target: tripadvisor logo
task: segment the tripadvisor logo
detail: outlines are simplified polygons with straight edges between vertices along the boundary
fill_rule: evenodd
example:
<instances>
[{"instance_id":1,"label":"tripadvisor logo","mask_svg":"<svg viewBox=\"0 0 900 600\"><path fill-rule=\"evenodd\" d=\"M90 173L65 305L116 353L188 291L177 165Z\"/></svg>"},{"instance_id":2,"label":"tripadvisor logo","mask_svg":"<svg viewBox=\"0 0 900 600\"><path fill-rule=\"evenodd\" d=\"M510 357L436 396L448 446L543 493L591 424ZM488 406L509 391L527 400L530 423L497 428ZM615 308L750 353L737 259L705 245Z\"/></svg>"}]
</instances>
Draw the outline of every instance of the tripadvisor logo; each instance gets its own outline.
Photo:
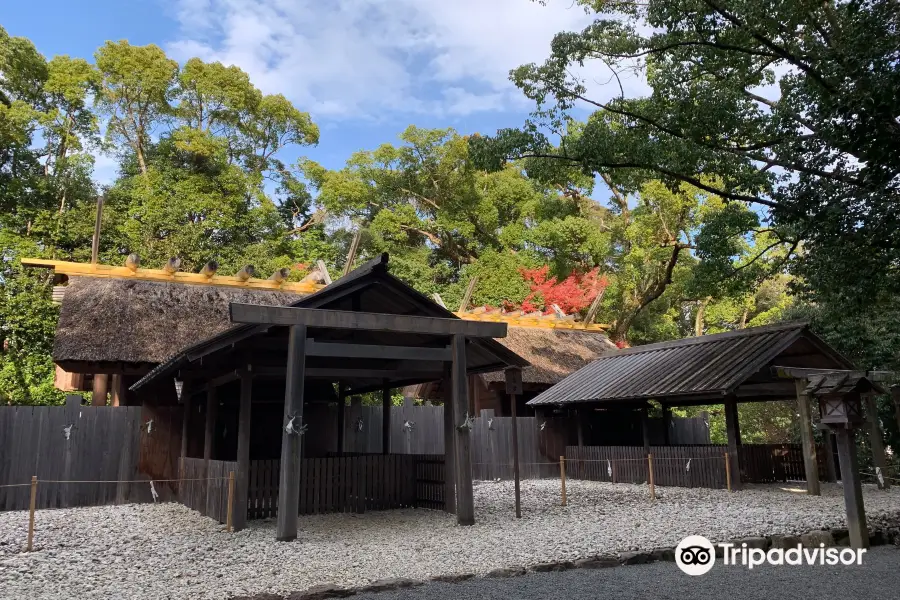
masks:
<instances>
[{"instance_id":1,"label":"tripadvisor logo","mask_svg":"<svg viewBox=\"0 0 900 600\"><path fill-rule=\"evenodd\" d=\"M732 542L716 544L721 550L721 557L725 566L741 565L751 569L764 564L797 566L802 565L821 565L825 566L848 565L861 565L865 549L837 548L826 548L821 542L818 548L807 548L799 544L795 547L785 549L773 548L767 551L759 548L749 548L746 542L738 546ZM694 535L683 539L676 548L675 555L676 564L686 574L694 576L706 574L716 562L715 547L706 537Z\"/></svg>"}]
</instances>

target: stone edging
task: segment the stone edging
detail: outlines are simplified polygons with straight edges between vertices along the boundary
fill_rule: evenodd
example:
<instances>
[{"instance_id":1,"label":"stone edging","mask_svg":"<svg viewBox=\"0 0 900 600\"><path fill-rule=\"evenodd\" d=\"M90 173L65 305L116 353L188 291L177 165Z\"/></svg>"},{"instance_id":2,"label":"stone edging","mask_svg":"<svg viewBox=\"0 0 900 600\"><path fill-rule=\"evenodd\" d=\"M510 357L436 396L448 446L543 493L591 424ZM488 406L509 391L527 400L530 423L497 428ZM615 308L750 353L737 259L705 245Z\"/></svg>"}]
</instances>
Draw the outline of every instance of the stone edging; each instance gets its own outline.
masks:
<instances>
[{"instance_id":1,"label":"stone edging","mask_svg":"<svg viewBox=\"0 0 900 600\"><path fill-rule=\"evenodd\" d=\"M597 569L664 561L675 562L675 547L661 547L648 551L635 551L600 555L576 560L534 564L527 568L521 567L501 568L485 573L484 578L507 578L521 576L530 573L556 572L574 569ZM476 578L474 573L439 575L424 581L401 578L382 579L359 587L345 588L329 585L319 585L285 596L269 593L232 597L228 600L323 600L348 597L361 593L381 592L413 587L435 582L456 583ZM738 547L746 542L748 548L766 549L796 547L798 543L806 547L835 546L849 546L847 529L815 530L798 536L788 535L776 535L742 538L731 541ZM900 544L900 521L893 526L870 529L870 545ZM721 557L721 549L717 547L717 557Z\"/></svg>"}]
</instances>

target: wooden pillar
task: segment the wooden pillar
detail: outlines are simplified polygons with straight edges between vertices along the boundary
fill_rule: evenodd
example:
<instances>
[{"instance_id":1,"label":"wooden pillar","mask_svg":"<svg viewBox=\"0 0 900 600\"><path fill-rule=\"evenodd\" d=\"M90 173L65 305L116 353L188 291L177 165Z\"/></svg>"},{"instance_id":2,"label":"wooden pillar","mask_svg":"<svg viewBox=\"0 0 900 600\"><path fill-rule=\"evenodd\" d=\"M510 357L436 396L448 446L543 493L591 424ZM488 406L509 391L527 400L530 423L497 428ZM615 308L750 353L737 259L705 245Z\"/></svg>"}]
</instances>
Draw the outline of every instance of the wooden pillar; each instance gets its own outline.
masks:
<instances>
[{"instance_id":1,"label":"wooden pillar","mask_svg":"<svg viewBox=\"0 0 900 600\"><path fill-rule=\"evenodd\" d=\"M233 530L239 531L245 528L247 521L250 463L251 411L251 406L253 379L251 372L245 370L240 373L240 394L238 423L237 468L235 487L235 497L233 507Z\"/></svg>"},{"instance_id":2,"label":"wooden pillar","mask_svg":"<svg viewBox=\"0 0 900 600\"><path fill-rule=\"evenodd\" d=\"M737 400L735 396L727 396L724 402L724 409L726 421L726 430L728 445L729 462L730 466L732 485L732 490L738 490L742 489L742 482L740 464L740 456L739 451L741 444L737 404Z\"/></svg>"},{"instance_id":3,"label":"wooden pillar","mask_svg":"<svg viewBox=\"0 0 900 600\"><path fill-rule=\"evenodd\" d=\"M209 387L207 391L204 442L204 460L208 462L212 457L215 452L215 424L218 410L217 391L215 387Z\"/></svg>"},{"instance_id":4,"label":"wooden pillar","mask_svg":"<svg viewBox=\"0 0 900 600\"><path fill-rule=\"evenodd\" d=\"M644 453L645 458L650 452L650 438L649 421L648 408L646 406L640 409L640 415Z\"/></svg>"},{"instance_id":5,"label":"wooden pillar","mask_svg":"<svg viewBox=\"0 0 900 600\"><path fill-rule=\"evenodd\" d=\"M343 383L339 383L338 387L337 424L337 453L339 456L344 454L344 442L346 426L345 421L346 395L346 388Z\"/></svg>"},{"instance_id":6,"label":"wooden pillar","mask_svg":"<svg viewBox=\"0 0 900 600\"><path fill-rule=\"evenodd\" d=\"M895 418L897 422L898 430L900 432L900 385L895 385L890 388L892 400L893 401Z\"/></svg>"},{"instance_id":7,"label":"wooden pillar","mask_svg":"<svg viewBox=\"0 0 900 600\"><path fill-rule=\"evenodd\" d=\"M513 466L514 470L514 489L516 518L521 518L520 482L519 453L517 422L517 395L523 394L522 376L522 372L521 368L515 367L505 369L505 381L506 391L510 397L512 437Z\"/></svg>"},{"instance_id":8,"label":"wooden pillar","mask_svg":"<svg viewBox=\"0 0 900 600\"><path fill-rule=\"evenodd\" d=\"M889 490L890 484L887 459L885 450L883 434L879 421L877 406L874 395L870 394L866 394L864 399L866 415L866 427L873 459L873 465L876 469L876 473L880 472L882 475L881 479L877 479L878 489Z\"/></svg>"},{"instance_id":9,"label":"wooden pillar","mask_svg":"<svg viewBox=\"0 0 900 600\"><path fill-rule=\"evenodd\" d=\"M307 328L303 325L292 325L290 328L285 387L284 417L281 430L282 440L279 483L279 492L276 531L276 540L281 541L290 541L296 539L298 526L302 441L301 428L303 424L303 399L305 372L305 355ZM292 433L286 429L289 422L297 429Z\"/></svg>"},{"instance_id":10,"label":"wooden pillar","mask_svg":"<svg viewBox=\"0 0 900 600\"><path fill-rule=\"evenodd\" d=\"M823 428L822 432L823 442L824 460L826 468L826 481L833 483L837 481L834 446L834 433L829 429Z\"/></svg>"},{"instance_id":11,"label":"wooden pillar","mask_svg":"<svg viewBox=\"0 0 900 600\"><path fill-rule=\"evenodd\" d=\"M457 422L454 409L452 375L451 365L447 363L444 368L444 376L441 384L444 400L444 449L445 463L444 468L445 490L445 512L456 514L456 504L455 481L456 477L455 462L456 443L455 426Z\"/></svg>"},{"instance_id":12,"label":"wooden pillar","mask_svg":"<svg viewBox=\"0 0 900 600\"><path fill-rule=\"evenodd\" d=\"M183 405L182 431L179 470L179 477L184 479L184 461L187 456L187 452L189 439L189 429L190 411L192 407L191 399L191 395L187 393L183 395L184 400ZM179 491L181 490L182 482L179 482Z\"/></svg>"},{"instance_id":13,"label":"wooden pillar","mask_svg":"<svg viewBox=\"0 0 900 600\"><path fill-rule=\"evenodd\" d=\"M577 439L577 443L578 447L583 447L584 443L583 424L583 415L582 410L576 409L576 417Z\"/></svg>"},{"instance_id":14,"label":"wooden pillar","mask_svg":"<svg viewBox=\"0 0 900 600\"><path fill-rule=\"evenodd\" d=\"M92 406L107 406L107 395L108 391L109 375L105 374L94 374L93 380L92 403L91 401Z\"/></svg>"},{"instance_id":15,"label":"wooden pillar","mask_svg":"<svg viewBox=\"0 0 900 600\"><path fill-rule=\"evenodd\" d=\"M111 379L111 383L110 406L120 406L126 404L126 389L124 376L120 374L114 374Z\"/></svg>"},{"instance_id":16,"label":"wooden pillar","mask_svg":"<svg viewBox=\"0 0 900 600\"><path fill-rule=\"evenodd\" d=\"M666 446L670 445L670 440L672 424L671 406L663 405L662 410L663 443Z\"/></svg>"},{"instance_id":17,"label":"wooden pillar","mask_svg":"<svg viewBox=\"0 0 900 600\"><path fill-rule=\"evenodd\" d=\"M456 507L457 521L459 525L474 525L474 505L470 444L470 432L468 427L463 426L466 416L472 416L467 410L469 405L468 398L468 380L466 370L466 338L462 335L454 335L452 343L452 392L454 409L456 420L454 424L456 443L455 461L456 483Z\"/></svg>"},{"instance_id":18,"label":"wooden pillar","mask_svg":"<svg viewBox=\"0 0 900 600\"><path fill-rule=\"evenodd\" d=\"M809 397L804 392L809 380L803 379L795 379L795 385L799 417L800 433L808 495L821 495L815 446L813 432Z\"/></svg>"},{"instance_id":19,"label":"wooden pillar","mask_svg":"<svg viewBox=\"0 0 900 600\"><path fill-rule=\"evenodd\" d=\"M835 430L845 503L847 526L851 547L858 549L869 547L869 539L861 487L854 431L841 428Z\"/></svg>"},{"instance_id":20,"label":"wooden pillar","mask_svg":"<svg viewBox=\"0 0 900 600\"><path fill-rule=\"evenodd\" d=\"M382 454L386 455L390 453L391 441L391 430L390 426L391 420L391 389L385 385L382 388Z\"/></svg>"}]
</instances>

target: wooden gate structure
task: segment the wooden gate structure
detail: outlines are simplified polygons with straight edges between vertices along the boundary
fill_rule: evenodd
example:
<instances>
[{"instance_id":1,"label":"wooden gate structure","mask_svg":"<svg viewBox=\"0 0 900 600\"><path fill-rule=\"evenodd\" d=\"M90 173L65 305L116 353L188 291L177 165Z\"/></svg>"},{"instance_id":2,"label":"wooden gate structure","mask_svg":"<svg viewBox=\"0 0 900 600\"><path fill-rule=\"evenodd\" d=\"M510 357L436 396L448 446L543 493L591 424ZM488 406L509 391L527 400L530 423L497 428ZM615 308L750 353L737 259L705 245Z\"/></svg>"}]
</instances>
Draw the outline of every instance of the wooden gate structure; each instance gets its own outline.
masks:
<instances>
[{"instance_id":1,"label":"wooden gate structure","mask_svg":"<svg viewBox=\"0 0 900 600\"><path fill-rule=\"evenodd\" d=\"M176 385L185 411L181 458L199 458L208 465L213 461L236 462L235 529L243 528L250 510L252 461L278 460L277 540L295 540L302 506L314 511L356 508L413 505L417 503L419 468L427 472L430 466L390 455L391 389L442 379L446 393L444 420L445 445L444 476L423 473L422 486L444 486L443 498L431 494L422 499L456 513L460 525L475 523L470 432L474 415L469 414L468 376L529 364L493 338L505 337L508 324L463 320L387 273L386 253L289 307L230 303L230 318L237 326L182 350L163 362L130 388L135 392L146 386ZM336 400L341 424L330 433L339 449L344 449L346 397L372 391L382 392L382 446L379 461L360 456L341 464L342 457L302 456L304 445L311 449L322 432L310 430L303 412ZM368 477L360 479L361 468L372 467ZM195 395L202 395L199 406L194 404ZM386 487L403 491L383 493Z\"/></svg>"}]
</instances>

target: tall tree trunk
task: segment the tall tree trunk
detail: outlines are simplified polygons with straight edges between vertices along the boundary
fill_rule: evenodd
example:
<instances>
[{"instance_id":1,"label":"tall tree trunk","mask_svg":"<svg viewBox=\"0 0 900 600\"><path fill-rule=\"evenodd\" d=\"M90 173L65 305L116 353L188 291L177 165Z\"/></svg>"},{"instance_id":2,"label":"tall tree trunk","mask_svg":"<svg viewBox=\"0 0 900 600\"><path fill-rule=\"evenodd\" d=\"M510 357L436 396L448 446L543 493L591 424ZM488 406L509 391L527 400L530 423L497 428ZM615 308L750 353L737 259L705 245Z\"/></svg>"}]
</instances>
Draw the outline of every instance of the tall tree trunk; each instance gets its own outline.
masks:
<instances>
[{"instance_id":1,"label":"tall tree trunk","mask_svg":"<svg viewBox=\"0 0 900 600\"><path fill-rule=\"evenodd\" d=\"M710 299L709 297L699 302L697 311L695 316L694 335L698 337L703 335L705 322L704 323L705 314L705 310Z\"/></svg>"}]
</instances>

